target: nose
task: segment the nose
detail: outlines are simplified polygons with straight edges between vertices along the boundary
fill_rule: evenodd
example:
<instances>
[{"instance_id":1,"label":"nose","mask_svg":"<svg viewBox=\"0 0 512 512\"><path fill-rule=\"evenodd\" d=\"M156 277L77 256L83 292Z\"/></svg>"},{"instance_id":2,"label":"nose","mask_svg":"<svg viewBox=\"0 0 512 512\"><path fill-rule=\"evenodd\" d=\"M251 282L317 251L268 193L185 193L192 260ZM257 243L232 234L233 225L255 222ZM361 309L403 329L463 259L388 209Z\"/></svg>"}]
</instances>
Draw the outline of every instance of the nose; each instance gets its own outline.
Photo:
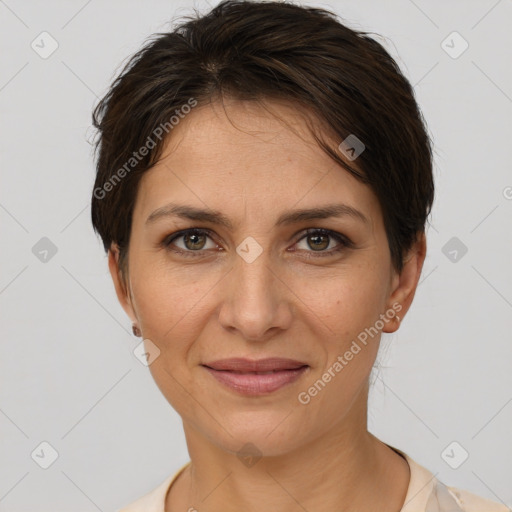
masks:
<instances>
[{"instance_id":1,"label":"nose","mask_svg":"<svg viewBox=\"0 0 512 512\"><path fill-rule=\"evenodd\" d=\"M219 321L225 329L232 332L249 341L266 341L280 331L288 329L292 320L293 305L290 301L294 295L279 274L279 269L271 263L265 251L250 263L237 255L232 269L222 284L222 302L219 313Z\"/></svg>"}]
</instances>

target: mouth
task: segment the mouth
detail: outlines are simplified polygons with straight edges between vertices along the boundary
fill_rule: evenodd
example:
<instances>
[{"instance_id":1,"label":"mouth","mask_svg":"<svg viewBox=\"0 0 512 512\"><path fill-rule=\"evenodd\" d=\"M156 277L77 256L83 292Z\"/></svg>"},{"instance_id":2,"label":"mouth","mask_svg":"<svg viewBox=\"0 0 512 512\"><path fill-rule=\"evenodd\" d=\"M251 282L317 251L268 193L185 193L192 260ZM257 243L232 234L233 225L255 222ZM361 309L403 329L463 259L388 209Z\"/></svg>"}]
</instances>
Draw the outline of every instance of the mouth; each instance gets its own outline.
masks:
<instances>
[{"instance_id":1,"label":"mouth","mask_svg":"<svg viewBox=\"0 0 512 512\"><path fill-rule=\"evenodd\" d=\"M240 394L256 396L272 393L294 382L302 376L310 367L306 363L290 359L276 358L270 358L259 360L251 360L239 358L231 358L212 362L202 365L215 379L228 388Z\"/></svg>"}]
</instances>

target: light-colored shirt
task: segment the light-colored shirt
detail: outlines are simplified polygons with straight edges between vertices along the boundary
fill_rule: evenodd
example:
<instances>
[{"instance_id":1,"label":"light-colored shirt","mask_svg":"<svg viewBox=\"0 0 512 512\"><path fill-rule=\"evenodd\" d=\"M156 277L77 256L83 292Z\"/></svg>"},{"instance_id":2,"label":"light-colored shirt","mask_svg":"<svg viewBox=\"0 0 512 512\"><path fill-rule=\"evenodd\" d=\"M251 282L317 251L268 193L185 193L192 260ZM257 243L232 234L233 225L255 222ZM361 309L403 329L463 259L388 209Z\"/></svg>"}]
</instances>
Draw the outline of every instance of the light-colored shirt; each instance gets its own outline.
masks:
<instances>
[{"instance_id":1,"label":"light-colored shirt","mask_svg":"<svg viewBox=\"0 0 512 512\"><path fill-rule=\"evenodd\" d=\"M406 454L396 448L389 446L395 451L404 457L410 466L410 480L405 500L400 512L512 512L506 505L485 499L468 491L444 485L428 470L414 461ZM118 512L165 512L165 501L169 489L180 474L190 463L190 461L174 474L165 479L162 483L153 490Z\"/></svg>"}]
</instances>

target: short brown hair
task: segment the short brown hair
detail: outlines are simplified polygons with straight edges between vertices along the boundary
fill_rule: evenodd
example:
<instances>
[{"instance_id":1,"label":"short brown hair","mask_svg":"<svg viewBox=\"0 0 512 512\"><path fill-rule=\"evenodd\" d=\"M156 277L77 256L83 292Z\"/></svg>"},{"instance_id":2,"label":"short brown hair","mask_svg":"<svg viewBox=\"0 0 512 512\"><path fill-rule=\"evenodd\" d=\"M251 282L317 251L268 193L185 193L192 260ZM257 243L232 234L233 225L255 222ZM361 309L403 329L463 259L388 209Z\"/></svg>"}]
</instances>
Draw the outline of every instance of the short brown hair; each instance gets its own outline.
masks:
<instances>
[{"instance_id":1,"label":"short brown hair","mask_svg":"<svg viewBox=\"0 0 512 512\"><path fill-rule=\"evenodd\" d=\"M223 0L207 14L187 18L171 32L154 34L127 62L93 112L93 124L99 135L96 145L97 171L91 206L92 223L107 252L113 242L120 247L120 265L123 270L128 250L133 212L140 177L158 161L166 138L154 136L165 128L167 138L173 135L171 118L186 112L184 105L203 105L223 97L256 101L275 98L292 102L306 112L311 112L330 135L340 143L351 135L364 144L364 150L357 158L357 167L350 165L339 149L326 142L312 129L315 139L328 154L354 176L373 190L380 204L394 268L400 272L403 267L403 257L423 230L434 199L431 144L423 117L415 100L413 88L384 47L365 32L352 29L343 24L337 15L327 10L279 1Z\"/></svg>"}]
</instances>

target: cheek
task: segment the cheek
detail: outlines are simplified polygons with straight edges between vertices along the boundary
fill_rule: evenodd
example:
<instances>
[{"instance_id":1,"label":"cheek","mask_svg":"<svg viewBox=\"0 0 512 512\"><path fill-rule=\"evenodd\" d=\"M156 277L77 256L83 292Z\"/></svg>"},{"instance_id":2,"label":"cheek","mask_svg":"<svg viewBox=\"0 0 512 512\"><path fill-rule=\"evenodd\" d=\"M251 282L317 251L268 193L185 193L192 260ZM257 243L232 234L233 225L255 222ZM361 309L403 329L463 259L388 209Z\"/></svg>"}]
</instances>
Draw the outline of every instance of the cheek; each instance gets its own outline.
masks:
<instances>
[{"instance_id":1,"label":"cheek","mask_svg":"<svg viewBox=\"0 0 512 512\"><path fill-rule=\"evenodd\" d=\"M151 262L140 262L138 270L131 279L135 305L145 333L150 333L163 342L173 338L176 332L187 332L190 337L193 333L194 325L200 325L200 314L208 300L208 294L212 291L219 279L216 272L207 272L202 269L183 266L179 268L170 265Z\"/></svg>"},{"instance_id":2,"label":"cheek","mask_svg":"<svg viewBox=\"0 0 512 512\"><path fill-rule=\"evenodd\" d=\"M301 306L305 313L309 310L314 314L315 322L324 326L326 334L334 339L338 339L341 343L349 337L357 335L359 331L375 323L384 306L386 297L385 280L377 270L369 271L368 268L352 266L326 276L326 274L298 279L293 286L293 291L305 307Z\"/></svg>"},{"instance_id":3,"label":"cheek","mask_svg":"<svg viewBox=\"0 0 512 512\"><path fill-rule=\"evenodd\" d=\"M231 277L225 267L212 269L212 265L193 264L189 265L138 261L131 279L135 306L145 337L156 340L158 344L176 351L183 350L200 336L202 329L217 306L221 305ZM340 351L364 329L373 325L381 312L384 299L383 278L379 268L368 269L368 264L346 266L328 273L311 268L306 272L289 271L281 276L289 297L289 301L295 312L296 322L307 322L322 338L332 340L329 344Z\"/></svg>"},{"instance_id":4,"label":"cheek","mask_svg":"<svg viewBox=\"0 0 512 512\"><path fill-rule=\"evenodd\" d=\"M199 339L205 327L205 321L209 318L206 309L208 305L208 296L204 294L212 287L213 283L198 282L183 274L149 266L145 271L132 280L132 286L136 302L136 306L144 336L156 344L160 351L159 355L149 367L153 379L169 403L185 417L194 416L193 409L188 390L193 390L195 373L191 373L193 360L191 356L195 341Z\"/></svg>"},{"instance_id":5,"label":"cheek","mask_svg":"<svg viewBox=\"0 0 512 512\"><path fill-rule=\"evenodd\" d=\"M315 407L321 407L324 402L328 410L346 410L368 377L376 358L379 346L381 329L376 328L376 323L379 319L385 303L385 291L384 281L377 271L370 272L363 268L351 268L346 271L317 282L315 286L303 287L296 294L302 293L303 301L313 310L314 314L309 313L310 321L314 321L317 327L313 331L317 333L317 342L322 348L326 357L312 380L313 385L319 377L321 381L316 387L322 388L324 382L327 389L318 393ZM331 420L335 421L335 414Z\"/></svg>"}]
</instances>

